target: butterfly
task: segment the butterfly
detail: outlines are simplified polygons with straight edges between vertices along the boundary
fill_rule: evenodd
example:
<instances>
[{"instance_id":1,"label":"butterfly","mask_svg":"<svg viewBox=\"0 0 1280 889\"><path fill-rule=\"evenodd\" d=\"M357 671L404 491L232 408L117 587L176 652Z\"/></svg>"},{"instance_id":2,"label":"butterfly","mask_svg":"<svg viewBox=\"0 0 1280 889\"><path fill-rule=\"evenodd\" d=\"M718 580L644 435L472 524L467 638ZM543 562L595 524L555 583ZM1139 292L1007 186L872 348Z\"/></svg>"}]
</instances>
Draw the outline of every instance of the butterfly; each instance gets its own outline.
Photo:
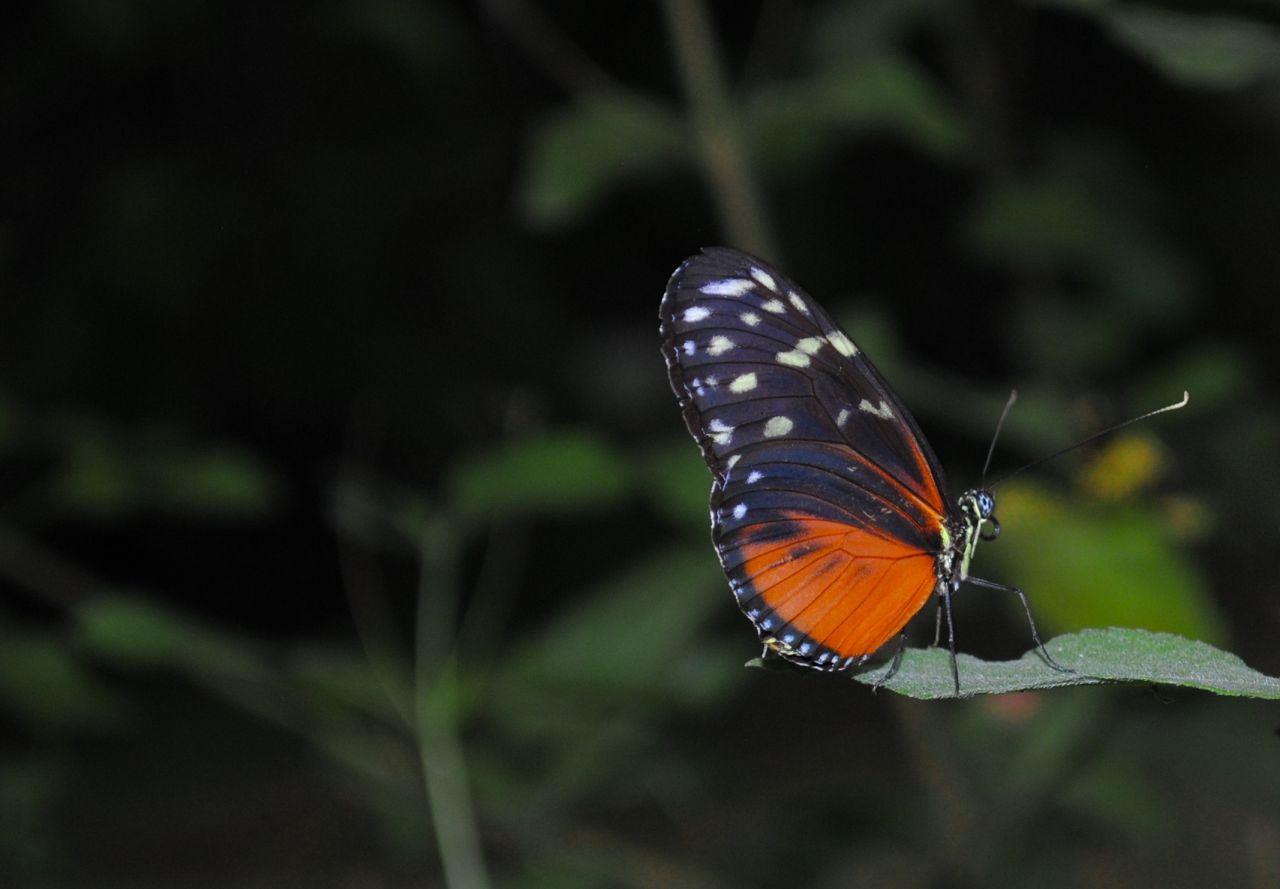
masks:
<instances>
[{"instance_id":1,"label":"butterfly","mask_svg":"<svg viewBox=\"0 0 1280 889\"><path fill-rule=\"evenodd\" d=\"M812 297L767 263L737 250L716 246L688 259L672 274L660 306L662 349L671 383L687 425L713 475L710 503L713 543L738 605L754 625L766 649L793 663L825 671L845 671L863 665L933 598L938 599L937 634L946 613L955 689L960 694L950 599L964 582L1018 594L1042 656L1058 670L1041 643L1023 591L968 574L977 542L999 536L993 491L984 487L968 489L954 502L947 497L943 468L910 412L868 358ZM899 651L882 682L895 671L902 647Z\"/></svg>"}]
</instances>

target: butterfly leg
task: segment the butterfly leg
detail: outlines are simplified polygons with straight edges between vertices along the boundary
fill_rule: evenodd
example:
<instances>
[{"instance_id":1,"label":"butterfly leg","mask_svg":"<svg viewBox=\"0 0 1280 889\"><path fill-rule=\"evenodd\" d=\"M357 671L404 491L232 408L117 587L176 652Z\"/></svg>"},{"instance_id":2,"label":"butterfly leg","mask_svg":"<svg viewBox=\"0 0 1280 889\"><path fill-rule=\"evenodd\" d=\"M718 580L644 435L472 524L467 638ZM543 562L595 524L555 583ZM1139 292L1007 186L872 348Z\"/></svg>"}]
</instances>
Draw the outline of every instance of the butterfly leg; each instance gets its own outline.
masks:
<instances>
[{"instance_id":1,"label":"butterfly leg","mask_svg":"<svg viewBox=\"0 0 1280 889\"><path fill-rule=\"evenodd\" d=\"M948 632L948 637L952 674L956 698L960 698L960 690L956 652L954 625L951 606L951 590L949 584L943 583L938 590L941 599L939 615L945 609Z\"/></svg>"},{"instance_id":2,"label":"butterfly leg","mask_svg":"<svg viewBox=\"0 0 1280 889\"><path fill-rule=\"evenodd\" d=\"M1016 594L1021 602L1028 621L1032 637L1041 656L1051 668L1059 672L1072 673L1077 671L1058 664L1047 651L1038 633L1029 604L1024 592L1018 587L998 583L975 577L969 576L966 581L982 587Z\"/></svg>"},{"instance_id":3,"label":"butterfly leg","mask_svg":"<svg viewBox=\"0 0 1280 889\"><path fill-rule=\"evenodd\" d=\"M899 670L903 656L907 637L906 633L901 633L898 638L896 649L890 666L883 676L876 680L872 687L872 694L877 693L881 687L885 685Z\"/></svg>"},{"instance_id":4,"label":"butterfly leg","mask_svg":"<svg viewBox=\"0 0 1280 889\"><path fill-rule=\"evenodd\" d=\"M931 647L938 647L940 643L943 612L943 605L940 597L935 610L935 637Z\"/></svg>"}]
</instances>

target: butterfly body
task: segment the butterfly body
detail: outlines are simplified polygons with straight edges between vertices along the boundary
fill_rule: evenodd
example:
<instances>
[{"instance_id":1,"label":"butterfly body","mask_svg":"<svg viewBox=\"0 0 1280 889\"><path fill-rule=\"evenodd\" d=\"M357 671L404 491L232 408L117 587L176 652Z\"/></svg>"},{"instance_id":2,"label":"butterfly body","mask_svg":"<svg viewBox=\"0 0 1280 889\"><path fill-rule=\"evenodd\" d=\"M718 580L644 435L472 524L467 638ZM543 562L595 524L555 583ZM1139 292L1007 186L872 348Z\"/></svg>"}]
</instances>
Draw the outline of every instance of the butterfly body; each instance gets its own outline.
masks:
<instances>
[{"instance_id":1,"label":"butterfly body","mask_svg":"<svg viewBox=\"0 0 1280 889\"><path fill-rule=\"evenodd\" d=\"M860 349L811 297L778 271L750 255L725 248L709 248L680 265L669 282L660 308L664 358L686 422L712 473L711 514L713 541L737 602L769 649L796 663L822 670L844 670L863 664L936 595L949 613L950 597L969 576L969 565L978 541L999 534L990 490L968 489L956 502L947 498L942 468L911 414Z\"/></svg>"}]
</instances>

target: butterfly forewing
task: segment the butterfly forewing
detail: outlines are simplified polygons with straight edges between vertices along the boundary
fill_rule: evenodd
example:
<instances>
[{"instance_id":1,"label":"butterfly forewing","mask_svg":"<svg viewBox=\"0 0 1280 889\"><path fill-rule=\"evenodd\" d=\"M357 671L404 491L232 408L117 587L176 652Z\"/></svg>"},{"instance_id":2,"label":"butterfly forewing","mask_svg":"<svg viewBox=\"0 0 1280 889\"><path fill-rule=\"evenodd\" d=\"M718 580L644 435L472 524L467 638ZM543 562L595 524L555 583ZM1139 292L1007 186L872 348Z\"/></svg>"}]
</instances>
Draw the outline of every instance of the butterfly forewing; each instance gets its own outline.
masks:
<instances>
[{"instance_id":1,"label":"butterfly forewing","mask_svg":"<svg viewBox=\"0 0 1280 889\"><path fill-rule=\"evenodd\" d=\"M685 262L671 278L661 308L664 348L670 379L689 427L713 473L712 504L713 540L740 606L772 648L806 665L835 670L862 662L905 624L932 594L935 584L935 554L941 551L946 509L942 478L937 461L912 418L869 361L820 306L786 277L749 254L713 247Z\"/></svg>"}]
</instances>

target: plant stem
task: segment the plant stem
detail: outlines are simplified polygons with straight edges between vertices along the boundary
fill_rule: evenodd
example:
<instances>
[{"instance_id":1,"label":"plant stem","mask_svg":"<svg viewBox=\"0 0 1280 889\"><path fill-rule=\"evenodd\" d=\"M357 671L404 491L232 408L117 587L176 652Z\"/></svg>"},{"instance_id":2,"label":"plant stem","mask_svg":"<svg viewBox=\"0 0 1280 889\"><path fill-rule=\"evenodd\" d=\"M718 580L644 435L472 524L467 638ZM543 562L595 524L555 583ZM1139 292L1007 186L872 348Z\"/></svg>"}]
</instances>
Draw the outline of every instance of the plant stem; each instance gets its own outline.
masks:
<instances>
[{"instance_id":1,"label":"plant stem","mask_svg":"<svg viewBox=\"0 0 1280 889\"><path fill-rule=\"evenodd\" d=\"M449 517L437 514L428 522L422 543L415 641L415 672L417 741L424 785L447 886L451 889L487 889L490 885L461 746L457 736L458 687L452 651L460 592L458 575L458 546Z\"/></svg>"},{"instance_id":2,"label":"plant stem","mask_svg":"<svg viewBox=\"0 0 1280 889\"><path fill-rule=\"evenodd\" d=\"M760 191L752 173L747 152L725 81L721 57L703 0L664 0L663 4L676 62L686 93L690 123L725 236L734 245L776 261L780 259L764 211Z\"/></svg>"}]
</instances>

